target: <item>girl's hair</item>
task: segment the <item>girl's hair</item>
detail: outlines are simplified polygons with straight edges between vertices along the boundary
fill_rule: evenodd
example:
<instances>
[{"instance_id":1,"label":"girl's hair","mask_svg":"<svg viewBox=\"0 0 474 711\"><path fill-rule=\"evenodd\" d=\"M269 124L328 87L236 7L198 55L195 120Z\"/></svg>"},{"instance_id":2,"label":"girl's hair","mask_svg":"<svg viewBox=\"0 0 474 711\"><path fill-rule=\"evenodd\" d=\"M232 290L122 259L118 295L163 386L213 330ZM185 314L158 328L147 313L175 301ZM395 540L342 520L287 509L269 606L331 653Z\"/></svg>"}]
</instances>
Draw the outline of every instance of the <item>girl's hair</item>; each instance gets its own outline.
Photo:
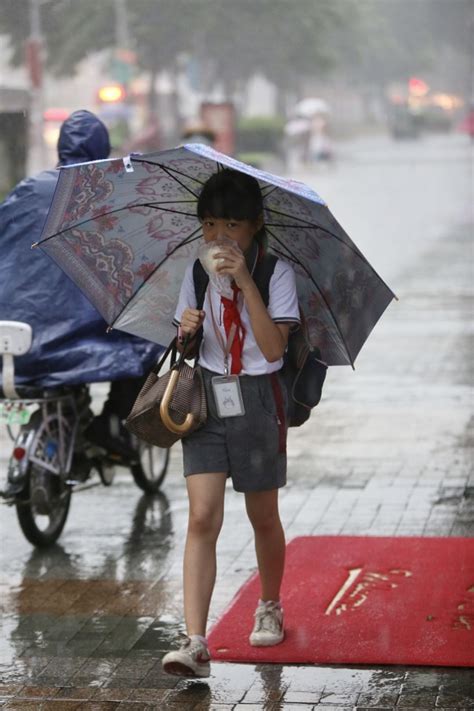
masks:
<instances>
[{"instance_id":1,"label":"girl's hair","mask_svg":"<svg viewBox=\"0 0 474 711\"><path fill-rule=\"evenodd\" d=\"M263 199L258 181L253 177L235 170L225 168L211 176L204 185L198 199L197 208L197 215L200 220L210 217L221 219L248 220L255 222L263 212ZM266 245L265 229L263 226L254 237L264 249Z\"/></svg>"}]
</instances>

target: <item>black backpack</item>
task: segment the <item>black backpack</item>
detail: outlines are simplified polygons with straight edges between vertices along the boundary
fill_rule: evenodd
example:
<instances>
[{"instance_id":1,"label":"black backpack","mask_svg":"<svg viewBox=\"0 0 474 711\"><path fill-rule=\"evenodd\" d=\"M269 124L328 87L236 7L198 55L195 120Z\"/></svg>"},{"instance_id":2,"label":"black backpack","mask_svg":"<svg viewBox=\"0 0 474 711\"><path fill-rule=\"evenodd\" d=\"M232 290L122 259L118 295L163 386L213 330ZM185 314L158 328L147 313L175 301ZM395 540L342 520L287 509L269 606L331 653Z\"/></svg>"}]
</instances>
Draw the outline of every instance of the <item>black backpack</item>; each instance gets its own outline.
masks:
<instances>
[{"instance_id":1,"label":"black backpack","mask_svg":"<svg viewBox=\"0 0 474 711\"><path fill-rule=\"evenodd\" d=\"M322 361L320 350L310 346L307 333L307 329L303 314L300 308L301 326L296 325L290 329L287 349L284 355L281 372L286 385L289 397L288 425L291 427L300 426L309 418L311 410L319 403L327 370L327 364ZM269 304L269 284L278 258L271 254L266 254L258 260L253 273L253 278L260 292L265 306ZM197 298L197 309L202 309L209 277L198 259L193 264L193 277L194 287ZM202 329L198 336L198 344L202 336Z\"/></svg>"}]
</instances>

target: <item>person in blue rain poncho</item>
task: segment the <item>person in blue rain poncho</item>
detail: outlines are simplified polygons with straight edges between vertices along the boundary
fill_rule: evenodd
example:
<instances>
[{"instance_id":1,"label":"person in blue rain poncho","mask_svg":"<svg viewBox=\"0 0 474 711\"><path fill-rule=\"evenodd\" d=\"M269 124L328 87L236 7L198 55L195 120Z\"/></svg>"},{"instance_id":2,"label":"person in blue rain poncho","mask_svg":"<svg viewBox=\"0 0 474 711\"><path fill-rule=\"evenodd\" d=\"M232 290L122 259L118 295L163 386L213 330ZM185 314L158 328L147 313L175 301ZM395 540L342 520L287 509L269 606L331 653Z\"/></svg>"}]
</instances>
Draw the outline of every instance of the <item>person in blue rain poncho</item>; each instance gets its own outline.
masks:
<instances>
[{"instance_id":1,"label":"person in blue rain poncho","mask_svg":"<svg viewBox=\"0 0 474 711\"><path fill-rule=\"evenodd\" d=\"M14 320L28 322L33 328L33 343L29 353L15 359L15 382L19 385L54 387L113 380L102 415L94 419L89 438L103 441L110 435L108 424L112 413L122 419L126 417L142 384L144 375L154 365L161 348L155 344L117 331L106 333L107 324L78 288L52 260L40 250L31 250L31 244L39 240L58 180L59 169L44 171L19 183L0 205L0 320ZM83 162L108 158L110 151L109 135L105 126L91 111L77 110L62 124L58 142L58 167Z\"/></svg>"}]
</instances>

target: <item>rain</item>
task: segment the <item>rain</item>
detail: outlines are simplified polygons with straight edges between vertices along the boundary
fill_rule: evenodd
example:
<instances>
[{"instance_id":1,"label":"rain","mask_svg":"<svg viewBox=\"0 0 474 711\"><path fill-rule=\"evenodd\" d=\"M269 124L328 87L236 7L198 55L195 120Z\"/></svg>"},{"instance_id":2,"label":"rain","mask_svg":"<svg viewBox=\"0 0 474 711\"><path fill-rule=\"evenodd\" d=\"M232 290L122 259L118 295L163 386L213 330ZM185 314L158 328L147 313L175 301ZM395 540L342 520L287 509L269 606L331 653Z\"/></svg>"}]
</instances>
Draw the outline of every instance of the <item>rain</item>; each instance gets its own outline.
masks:
<instances>
[{"instance_id":1,"label":"rain","mask_svg":"<svg viewBox=\"0 0 474 711\"><path fill-rule=\"evenodd\" d=\"M474 486L472 467L473 308L472 191L474 139L473 0L30 0L0 0L0 241L0 342L3 364L0 392L0 594L0 709L262 709L471 708L474 698L472 673ZM188 509L180 442L163 450L136 443L135 459L128 450L90 459L81 411L97 417L106 410L111 381L142 376L140 367L124 376L127 364L142 363L149 373L166 338L127 346L123 331L106 334L107 323L82 293L73 301L54 291L59 267L31 242L40 240L59 172L58 142L62 125L77 111L92 112L110 136L110 159L133 171L134 157L197 143L317 194L381 280L394 296L357 356L355 366L329 366L321 400L308 421L287 431L287 485L280 489L280 514L287 542L288 571L281 590L289 638L265 656L213 661L208 680L183 680L163 673L161 659L184 630L182 568ZM253 614L239 607L257 570L253 534L242 497L226 481L225 519L217 546L217 574L208 624L227 651L231 646L218 624L234 609L236 629L252 628ZM317 553L299 578L291 547L307 541L349 542L341 559ZM336 275L355 311L362 307L372 282L355 284L355 268L340 261ZM14 380L8 358L12 335L3 322L21 321L40 310L42 316L21 334L23 352L13 357ZM74 381L74 417L58 393L70 377L70 368L89 359L90 376ZM180 284L154 274L171 317ZM39 209L40 189L18 214L13 202L35 185L48 186L51 196ZM56 403L43 429L37 429L45 404L31 405L33 387ZM117 437L134 399L117 389L121 410L111 421ZM98 218L104 232L112 225L105 195ZM159 239L162 220L157 214L146 239ZM324 253L316 242L305 252L309 262ZM80 199L100 205L96 185ZM155 264L144 258L140 275L148 280ZM374 547L351 554L351 545L373 540ZM30 392L25 408L14 404L18 394ZM432 556L423 546L437 539L440 546ZM349 330L352 311L340 321ZM118 252L104 259L104 273ZM151 311L161 299L147 297ZM104 352L97 343L117 344ZM52 491L57 505L48 507Z\"/></svg>"}]
</instances>

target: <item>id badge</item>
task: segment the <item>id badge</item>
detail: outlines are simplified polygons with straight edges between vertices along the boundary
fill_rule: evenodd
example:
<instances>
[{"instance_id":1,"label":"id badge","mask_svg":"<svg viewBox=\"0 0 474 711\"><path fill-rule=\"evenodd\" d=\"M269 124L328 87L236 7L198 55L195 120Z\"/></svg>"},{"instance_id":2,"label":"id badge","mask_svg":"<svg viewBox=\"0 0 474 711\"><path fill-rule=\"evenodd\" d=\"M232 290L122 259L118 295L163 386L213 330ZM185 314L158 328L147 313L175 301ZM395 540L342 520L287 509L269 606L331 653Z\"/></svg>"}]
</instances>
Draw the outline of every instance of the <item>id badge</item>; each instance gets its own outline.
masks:
<instances>
[{"instance_id":1,"label":"id badge","mask_svg":"<svg viewBox=\"0 0 474 711\"><path fill-rule=\"evenodd\" d=\"M245 412L239 379L238 375L230 375L228 376L217 376L212 378L211 382L217 409L218 416L222 418L228 417L241 416L245 414Z\"/></svg>"}]
</instances>

